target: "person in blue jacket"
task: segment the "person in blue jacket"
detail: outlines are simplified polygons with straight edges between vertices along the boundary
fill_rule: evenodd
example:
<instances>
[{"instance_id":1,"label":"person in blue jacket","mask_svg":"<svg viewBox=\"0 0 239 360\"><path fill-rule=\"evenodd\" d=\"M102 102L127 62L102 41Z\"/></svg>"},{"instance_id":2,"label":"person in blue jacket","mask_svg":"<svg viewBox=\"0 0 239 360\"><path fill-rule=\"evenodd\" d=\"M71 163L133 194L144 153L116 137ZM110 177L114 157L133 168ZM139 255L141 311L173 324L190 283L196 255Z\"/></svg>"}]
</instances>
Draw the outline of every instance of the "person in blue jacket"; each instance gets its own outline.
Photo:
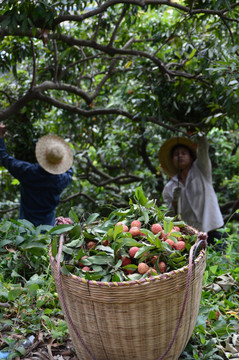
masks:
<instances>
[{"instance_id":1,"label":"person in blue jacket","mask_svg":"<svg viewBox=\"0 0 239 360\"><path fill-rule=\"evenodd\" d=\"M4 139L6 128L4 124L0 122L0 164L6 168L12 176L19 180L21 187L21 193L19 219L25 219L31 222L34 226L45 225L55 225L55 210L59 202L62 191L71 183L73 172L71 168L73 161L73 154L69 145L60 137L56 135L46 135L40 138L37 142L35 152L37 163L34 164L16 159L8 154L5 146Z\"/></svg>"}]
</instances>

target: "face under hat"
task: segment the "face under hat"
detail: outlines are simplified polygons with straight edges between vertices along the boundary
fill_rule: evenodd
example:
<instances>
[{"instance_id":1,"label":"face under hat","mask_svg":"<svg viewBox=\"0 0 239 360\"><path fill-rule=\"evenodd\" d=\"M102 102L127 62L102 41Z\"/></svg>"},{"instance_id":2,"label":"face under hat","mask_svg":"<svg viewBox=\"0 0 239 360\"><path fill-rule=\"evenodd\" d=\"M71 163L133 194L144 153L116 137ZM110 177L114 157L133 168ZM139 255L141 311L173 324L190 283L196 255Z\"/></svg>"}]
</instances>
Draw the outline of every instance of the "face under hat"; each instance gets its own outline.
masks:
<instances>
[{"instance_id":1,"label":"face under hat","mask_svg":"<svg viewBox=\"0 0 239 360\"><path fill-rule=\"evenodd\" d=\"M52 174L61 174L65 172L72 166L73 160L73 154L71 149L69 145L65 140L60 137L56 135L45 135L38 140L35 151L36 157L38 162L43 169Z\"/></svg>"},{"instance_id":2,"label":"face under hat","mask_svg":"<svg viewBox=\"0 0 239 360\"><path fill-rule=\"evenodd\" d=\"M165 173L171 177L172 177L178 173L178 170L174 167L172 159L172 151L174 147L179 145L186 146L190 150L192 154L194 159L196 159L197 155L196 150L196 144L187 138L181 137L173 137L164 142L159 151L159 161L160 165L165 172Z\"/></svg>"}]
</instances>

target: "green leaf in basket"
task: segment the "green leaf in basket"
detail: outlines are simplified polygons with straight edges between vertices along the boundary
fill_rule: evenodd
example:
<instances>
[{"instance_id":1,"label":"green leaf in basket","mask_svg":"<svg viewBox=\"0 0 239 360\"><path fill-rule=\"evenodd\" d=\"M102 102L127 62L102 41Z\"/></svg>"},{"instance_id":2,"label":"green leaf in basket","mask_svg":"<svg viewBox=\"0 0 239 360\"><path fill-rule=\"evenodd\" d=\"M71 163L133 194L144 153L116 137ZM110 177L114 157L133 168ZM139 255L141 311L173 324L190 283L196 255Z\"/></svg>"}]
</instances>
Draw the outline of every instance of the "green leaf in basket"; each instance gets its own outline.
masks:
<instances>
[{"instance_id":1,"label":"green leaf in basket","mask_svg":"<svg viewBox=\"0 0 239 360\"><path fill-rule=\"evenodd\" d=\"M102 275L100 274L95 274L94 272L90 273L91 272L87 272L82 276L86 278L85 279L89 280L93 280L97 281L101 279L102 277Z\"/></svg>"},{"instance_id":2,"label":"green leaf in basket","mask_svg":"<svg viewBox=\"0 0 239 360\"><path fill-rule=\"evenodd\" d=\"M175 243L177 243L177 238L171 235L170 236L169 234L168 239L170 239Z\"/></svg>"},{"instance_id":3,"label":"green leaf in basket","mask_svg":"<svg viewBox=\"0 0 239 360\"><path fill-rule=\"evenodd\" d=\"M82 248L80 248L76 256L75 255L75 259L77 262L80 258L81 260L81 257L85 255L84 249Z\"/></svg>"},{"instance_id":4,"label":"green leaf in basket","mask_svg":"<svg viewBox=\"0 0 239 360\"><path fill-rule=\"evenodd\" d=\"M124 247L125 246L130 246L128 247L134 246L138 246L140 245L137 241L132 238L124 238L122 239L118 239L117 242L118 243L116 247L114 249L115 253L120 249Z\"/></svg>"},{"instance_id":5,"label":"green leaf in basket","mask_svg":"<svg viewBox=\"0 0 239 360\"><path fill-rule=\"evenodd\" d=\"M142 214L144 221L145 224L148 224L149 220L149 215L147 211L145 210L143 210Z\"/></svg>"},{"instance_id":6,"label":"green leaf in basket","mask_svg":"<svg viewBox=\"0 0 239 360\"><path fill-rule=\"evenodd\" d=\"M114 260L114 258L110 256L100 256L95 255L88 257L88 259L91 263L92 264L105 265L109 264L113 264Z\"/></svg>"},{"instance_id":7,"label":"green leaf in basket","mask_svg":"<svg viewBox=\"0 0 239 360\"><path fill-rule=\"evenodd\" d=\"M158 274L160 274L159 264L160 258L158 257L155 263L155 268Z\"/></svg>"},{"instance_id":8,"label":"green leaf in basket","mask_svg":"<svg viewBox=\"0 0 239 360\"><path fill-rule=\"evenodd\" d=\"M162 247L162 249L168 252L173 252L173 249L171 247L166 241L162 241L161 243Z\"/></svg>"},{"instance_id":9,"label":"green leaf in basket","mask_svg":"<svg viewBox=\"0 0 239 360\"><path fill-rule=\"evenodd\" d=\"M87 218L86 223L87 225L92 224L99 216L99 214L97 213L93 213Z\"/></svg>"},{"instance_id":10,"label":"green leaf in basket","mask_svg":"<svg viewBox=\"0 0 239 360\"><path fill-rule=\"evenodd\" d=\"M62 251L67 254L72 255L73 253L73 249L71 248L66 247L68 246L63 245Z\"/></svg>"},{"instance_id":11,"label":"green leaf in basket","mask_svg":"<svg viewBox=\"0 0 239 360\"><path fill-rule=\"evenodd\" d=\"M171 221L167 222L169 221L163 220L163 224L164 224L163 226L165 234L169 233L172 229L173 227L173 222Z\"/></svg>"},{"instance_id":12,"label":"green leaf in basket","mask_svg":"<svg viewBox=\"0 0 239 360\"><path fill-rule=\"evenodd\" d=\"M174 225L177 226L182 227L180 226L185 226L185 222L183 221L174 221Z\"/></svg>"},{"instance_id":13,"label":"green leaf in basket","mask_svg":"<svg viewBox=\"0 0 239 360\"><path fill-rule=\"evenodd\" d=\"M113 239L116 240L117 236L122 233L123 229L123 226L121 225L117 225L119 226L115 226L113 233Z\"/></svg>"},{"instance_id":14,"label":"green leaf in basket","mask_svg":"<svg viewBox=\"0 0 239 360\"><path fill-rule=\"evenodd\" d=\"M143 228L140 229L141 233L142 233L146 235L147 235L147 240L153 244L155 243L155 236L150 230Z\"/></svg>"},{"instance_id":15,"label":"green leaf in basket","mask_svg":"<svg viewBox=\"0 0 239 360\"><path fill-rule=\"evenodd\" d=\"M185 257L186 255L178 257L176 259L176 257L172 260L176 263L179 263L185 260Z\"/></svg>"},{"instance_id":16,"label":"green leaf in basket","mask_svg":"<svg viewBox=\"0 0 239 360\"><path fill-rule=\"evenodd\" d=\"M176 231L172 231L170 234L170 236L176 237L177 238L182 236L182 234L181 233Z\"/></svg>"},{"instance_id":17,"label":"green leaf in basket","mask_svg":"<svg viewBox=\"0 0 239 360\"><path fill-rule=\"evenodd\" d=\"M83 258L85 259L80 259L80 261L83 265L88 266L92 265L92 262L87 259L89 258Z\"/></svg>"},{"instance_id":18,"label":"green leaf in basket","mask_svg":"<svg viewBox=\"0 0 239 360\"><path fill-rule=\"evenodd\" d=\"M132 212L131 208L125 210L124 209L116 210L118 211L114 212L115 216L119 217L120 218L120 222L121 221L128 215Z\"/></svg>"},{"instance_id":19,"label":"green leaf in basket","mask_svg":"<svg viewBox=\"0 0 239 360\"><path fill-rule=\"evenodd\" d=\"M137 252L134 257L137 258L139 258L146 254L150 250L154 248L154 246L146 245L144 246L142 246Z\"/></svg>"},{"instance_id":20,"label":"green leaf in basket","mask_svg":"<svg viewBox=\"0 0 239 360\"><path fill-rule=\"evenodd\" d=\"M157 237L155 239L155 246L156 246L158 251L163 251L162 241Z\"/></svg>"},{"instance_id":21,"label":"green leaf in basket","mask_svg":"<svg viewBox=\"0 0 239 360\"><path fill-rule=\"evenodd\" d=\"M97 265L93 265L92 268L95 273L99 273L103 271L103 268L101 266ZM83 260L84 262L84 259Z\"/></svg>"},{"instance_id":22,"label":"green leaf in basket","mask_svg":"<svg viewBox=\"0 0 239 360\"><path fill-rule=\"evenodd\" d=\"M101 280L103 282L110 282L112 274L111 276L111 274L107 274L103 276Z\"/></svg>"},{"instance_id":23,"label":"green leaf in basket","mask_svg":"<svg viewBox=\"0 0 239 360\"><path fill-rule=\"evenodd\" d=\"M129 274L128 277L129 280L137 280L141 279L142 275L138 273L132 273L134 274Z\"/></svg>"},{"instance_id":24,"label":"green leaf in basket","mask_svg":"<svg viewBox=\"0 0 239 360\"><path fill-rule=\"evenodd\" d=\"M101 250L107 253L109 253L113 255L114 255L114 251L110 246L98 245L96 248L96 250Z\"/></svg>"},{"instance_id":25,"label":"green leaf in basket","mask_svg":"<svg viewBox=\"0 0 239 360\"><path fill-rule=\"evenodd\" d=\"M143 192L143 190L141 186L140 186L136 188L135 192L135 196L138 201L140 204L140 205L144 206L148 201L148 200L145 196Z\"/></svg>"},{"instance_id":26,"label":"green leaf in basket","mask_svg":"<svg viewBox=\"0 0 239 360\"><path fill-rule=\"evenodd\" d=\"M123 279L120 273L120 272L117 271L112 277L112 282L119 282L123 281Z\"/></svg>"},{"instance_id":27,"label":"green leaf in basket","mask_svg":"<svg viewBox=\"0 0 239 360\"><path fill-rule=\"evenodd\" d=\"M137 269L137 265L133 264L129 264L122 267L124 269L136 270Z\"/></svg>"},{"instance_id":28,"label":"green leaf in basket","mask_svg":"<svg viewBox=\"0 0 239 360\"><path fill-rule=\"evenodd\" d=\"M118 270L121 266L122 265L122 261L123 260L119 259L112 269L112 271Z\"/></svg>"}]
</instances>

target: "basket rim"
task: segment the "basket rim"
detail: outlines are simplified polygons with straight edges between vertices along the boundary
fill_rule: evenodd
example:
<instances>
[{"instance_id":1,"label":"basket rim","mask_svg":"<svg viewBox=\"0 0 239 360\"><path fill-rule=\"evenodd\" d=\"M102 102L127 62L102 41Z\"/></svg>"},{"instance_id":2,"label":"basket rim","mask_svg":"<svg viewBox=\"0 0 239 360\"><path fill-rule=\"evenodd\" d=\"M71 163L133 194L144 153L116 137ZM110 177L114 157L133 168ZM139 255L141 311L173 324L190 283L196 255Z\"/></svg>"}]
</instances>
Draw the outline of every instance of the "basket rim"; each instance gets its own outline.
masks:
<instances>
[{"instance_id":1,"label":"basket rim","mask_svg":"<svg viewBox=\"0 0 239 360\"><path fill-rule=\"evenodd\" d=\"M124 286L139 285L144 284L151 283L155 281L165 280L173 277L174 276L178 275L178 274L187 272L189 268L189 264L188 264L178 269L169 272L148 277L149 278L144 278L137 280L132 280L120 282L105 282L93 280L89 280L79 276L72 274L71 273L67 275L65 274L61 274L61 276L70 277L68 278L74 279L84 284L89 285L94 285L106 287L117 287ZM197 257L194 261L194 265L197 265L206 255L206 250L202 249ZM53 256L51 251L51 247L50 245L49 253L50 259L50 263L52 267L56 267L57 266L57 262Z\"/></svg>"}]
</instances>

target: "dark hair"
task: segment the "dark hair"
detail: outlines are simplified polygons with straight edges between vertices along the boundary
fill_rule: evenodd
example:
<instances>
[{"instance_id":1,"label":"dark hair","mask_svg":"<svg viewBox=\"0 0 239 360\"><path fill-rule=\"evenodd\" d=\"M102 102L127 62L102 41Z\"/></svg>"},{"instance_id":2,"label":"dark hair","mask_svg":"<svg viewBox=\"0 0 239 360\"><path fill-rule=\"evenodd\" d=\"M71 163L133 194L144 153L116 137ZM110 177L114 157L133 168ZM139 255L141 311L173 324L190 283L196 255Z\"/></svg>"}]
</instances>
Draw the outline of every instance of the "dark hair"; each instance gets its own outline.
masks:
<instances>
[{"instance_id":1,"label":"dark hair","mask_svg":"<svg viewBox=\"0 0 239 360\"><path fill-rule=\"evenodd\" d=\"M186 148L189 152L191 157L193 160L193 162L196 158L195 155L191 149L186 145L184 144L179 144L181 143L177 144L171 149L171 153L170 154L171 158L173 158L173 154L176 149L180 147Z\"/></svg>"}]
</instances>

